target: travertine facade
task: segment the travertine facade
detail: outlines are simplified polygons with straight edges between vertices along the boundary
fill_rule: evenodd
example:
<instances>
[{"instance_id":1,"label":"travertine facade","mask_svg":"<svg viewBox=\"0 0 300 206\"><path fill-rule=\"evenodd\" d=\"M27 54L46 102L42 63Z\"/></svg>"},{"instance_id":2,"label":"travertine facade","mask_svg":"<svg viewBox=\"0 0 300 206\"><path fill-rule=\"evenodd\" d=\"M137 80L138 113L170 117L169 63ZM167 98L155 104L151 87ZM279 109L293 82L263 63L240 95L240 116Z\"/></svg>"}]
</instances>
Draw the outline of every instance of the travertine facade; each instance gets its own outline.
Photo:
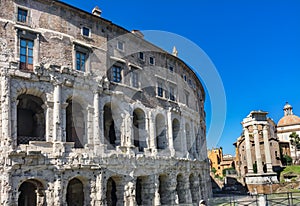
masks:
<instances>
[{"instance_id":1,"label":"travertine facade","mask_svg":"<svg viewBox=\"0 0 300 206\"><path fill-rule=\"evenodd\" d=\"M177 57L169 54L144 40L142 34L138 31L130 32L100 17L101 11L97 8L90 14L58 1L46 0L0 0L0 70L1 74L0 97L1 102L0 122L1 154L0 163L0 205L151 205L196 204L202 199L206 200L211 194L205 135L206 131L204 105L205 94L200 81L189 67Z\"/></svg>"}]
</instances>

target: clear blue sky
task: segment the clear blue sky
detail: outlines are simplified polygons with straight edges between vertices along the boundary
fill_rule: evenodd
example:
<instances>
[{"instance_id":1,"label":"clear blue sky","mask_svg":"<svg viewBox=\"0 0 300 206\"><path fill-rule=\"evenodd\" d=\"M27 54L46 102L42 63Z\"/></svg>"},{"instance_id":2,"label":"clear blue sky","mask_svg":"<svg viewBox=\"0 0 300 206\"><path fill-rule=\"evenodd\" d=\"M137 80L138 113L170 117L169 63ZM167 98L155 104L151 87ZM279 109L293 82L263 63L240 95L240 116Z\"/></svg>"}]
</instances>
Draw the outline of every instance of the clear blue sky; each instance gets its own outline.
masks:
<instances>
[{"instance_id":1,"label":"clear blue sky","mask_svg":"<svg viewBox=\"0 0 300 206\"><path fill-rule=\"evenodd\" d=\"M227 112L225 128L221 137L218 142L208 140L208 146L222 146L225 153L235 154L233 144L242 131L240 123L244 117L248 115L251 110L264 110L269 112L269 116L277 123L283 114L282 108L287 100L294 108L294 113L300 115L300 1L296 0L254 0L250 1L232 0L191 0L187 1L171 0L154 0L150 1L132 0L87 0L83 1L75 0L63 0L67 3L90 12L97 5L103 10L102 17L107 19L129 30L135 29L142 30L160 30L175 33L191 40L204 50L214 63L222 79L225 88L227 103ZM210 115L208 111L207 115L209 120Z\"/></svg>"}]
</instances>

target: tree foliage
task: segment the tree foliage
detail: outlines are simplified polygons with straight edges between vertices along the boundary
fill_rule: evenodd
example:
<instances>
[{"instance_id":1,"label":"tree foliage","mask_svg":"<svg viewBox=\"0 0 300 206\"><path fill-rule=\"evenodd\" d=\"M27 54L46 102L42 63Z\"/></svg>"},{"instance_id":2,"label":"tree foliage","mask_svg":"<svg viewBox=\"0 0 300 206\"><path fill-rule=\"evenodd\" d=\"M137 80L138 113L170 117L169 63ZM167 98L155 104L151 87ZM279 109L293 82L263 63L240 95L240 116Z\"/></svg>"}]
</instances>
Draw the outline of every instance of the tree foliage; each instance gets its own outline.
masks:
<instances>
[{"instance_id":1,"label":"tree foliage","mask_svg":"<svg viewBox=\"0 0 300 206\"><path fill-rule=\"evenodd\" d=\"M295 157L294 164L296 163L298 159L297 156L297 152L300 147L300 139L299 135L295 132L292 132L289 137L290 137L290 141L291 145L293 145L295 149Z\"/></svg>"}]
</instances>

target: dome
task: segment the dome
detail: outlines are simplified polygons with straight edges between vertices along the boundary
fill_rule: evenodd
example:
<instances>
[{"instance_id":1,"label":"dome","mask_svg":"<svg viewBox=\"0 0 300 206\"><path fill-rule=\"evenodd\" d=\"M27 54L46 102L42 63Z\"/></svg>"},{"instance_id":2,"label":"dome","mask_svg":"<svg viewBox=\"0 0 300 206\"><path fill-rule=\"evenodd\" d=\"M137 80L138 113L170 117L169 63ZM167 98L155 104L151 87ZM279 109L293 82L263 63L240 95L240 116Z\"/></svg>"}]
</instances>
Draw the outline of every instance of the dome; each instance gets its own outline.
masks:
<instances>
[{"instance_id":1,"label":"dome","mask_svg":"<svg viewBox=\"0 0 300 206\"><path fill-rule=\"evenodd\" d=\"M283 126L293 125L300 124L300 117L299 117L295 115L288 115L283 117L279 120L279 121L277 125L278 127Z\"/></svg>"}]
</instances>

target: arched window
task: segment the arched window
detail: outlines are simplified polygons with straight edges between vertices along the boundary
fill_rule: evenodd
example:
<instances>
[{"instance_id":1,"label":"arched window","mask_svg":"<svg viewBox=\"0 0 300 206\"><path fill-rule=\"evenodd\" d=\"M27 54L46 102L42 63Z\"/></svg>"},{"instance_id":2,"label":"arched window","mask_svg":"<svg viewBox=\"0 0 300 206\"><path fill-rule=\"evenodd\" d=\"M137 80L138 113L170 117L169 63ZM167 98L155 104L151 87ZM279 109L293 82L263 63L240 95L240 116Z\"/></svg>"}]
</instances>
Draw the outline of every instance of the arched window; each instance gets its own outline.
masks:
<instances>
[{"instance_id":1,"label":"arched window","mask_svg":"<svg viewBox=\"0 0 300 206\"><path fill-rule=\"evenodd\" d=\"M67 205L70 206L83 206L84 204L84 196L83 185L81 181L79 179L75 178L71 180L70 180L67 187Z\"/></svg>"},{"instance_id":2,"label":"arched window","mask_svg":"<svg viewBox=\"0 0 300 206\"><path fill-rule=\"evenodd\" d=\"M23 94L18 97L19 103L18 101L17 112L17 144L28 144L30 140L31 141L45 141L45 118L44 111L42 107L43 103L42 99L33 95Z\"/></svg>"},{"instance_id":3,"label":"arched window","mask_svg":"<svg viewBox=\"0 0 300 206\"><path fill-rule=\"evenodd\" d=\"M140 152L144 151L144 147L145 149L147 147L146 140L145 123L145 113L140 109L135 109L133 112L133 125L134 141L134 145L138 148Z\"/></svg>"},{"instance_id":4,"label":"arched window","mask_svg":"<svg viewBox=\"0 0 300 206\"><path fill-rule=\"evenodd\" d=\"M182 145L181 138L179 134L180 128L180 124L179 120L175 118L172 122L172 128L173 142L175 151L182 151Z\"/></svg>"},{"instance_id":5,"label":"arched window","mask_svg":"<svg viewBox=\"0 0 300 206\"><path fill-rule=\"evenodd\" d=\"M114 119L113 120L111 105L110 103L106 103L104 107L103 120L104 134L105 140L108 146L108 149L112 149L115 148L116 144L116 135Z\"/></svg>"},{"instance_id":6,"label":"arched window","mask_svg":"<svg viewBox=\"0 0 300 206\"><path fill-rule=\"evenodd\" d=\"M38 202L43 203L44 201L43 187L41 183L39 181L35 180L27 180L20 185L19 190L18 205L31 206L37 206L37 204Z\"/></svg>"},{"instance_id":7,"label":"arched window","mask_svg":"<svg viewBox=\"0 0 300 206\"><path fill-rule=\"evenodd\" d=\"M107 201L107 205L110 206L116 206L118 201L117 197L117 193L116 182L112 179L114 178L110 177L107 182L106 197Z\"/></svg>"},{"instance_id":8,"label":"arched window","mask_svg":"<svg viewBox=\"0 0 300 206\"><path fill-rule=\"evenodd\" d=\"M168 142L166 136L166 132L165 119L163 115L162 114L158 114L155 119L156 131L156 143L157 149L166 149L168 145Z\"/></svg>"},{"instance_id":9,"label":"arched window","mask_svg":"<svg viewBox=\"0 0 300 206\"><path fill-rule=\"evenodd\" d=\"M77 148L83 148L84 143L85 131L85 124L84 113L82 108L80 104L75 101L71 99L67 100L68 105L66 109L66 138L67 142L75 142L74 147Z\"/></svg>"}]
</instances>

